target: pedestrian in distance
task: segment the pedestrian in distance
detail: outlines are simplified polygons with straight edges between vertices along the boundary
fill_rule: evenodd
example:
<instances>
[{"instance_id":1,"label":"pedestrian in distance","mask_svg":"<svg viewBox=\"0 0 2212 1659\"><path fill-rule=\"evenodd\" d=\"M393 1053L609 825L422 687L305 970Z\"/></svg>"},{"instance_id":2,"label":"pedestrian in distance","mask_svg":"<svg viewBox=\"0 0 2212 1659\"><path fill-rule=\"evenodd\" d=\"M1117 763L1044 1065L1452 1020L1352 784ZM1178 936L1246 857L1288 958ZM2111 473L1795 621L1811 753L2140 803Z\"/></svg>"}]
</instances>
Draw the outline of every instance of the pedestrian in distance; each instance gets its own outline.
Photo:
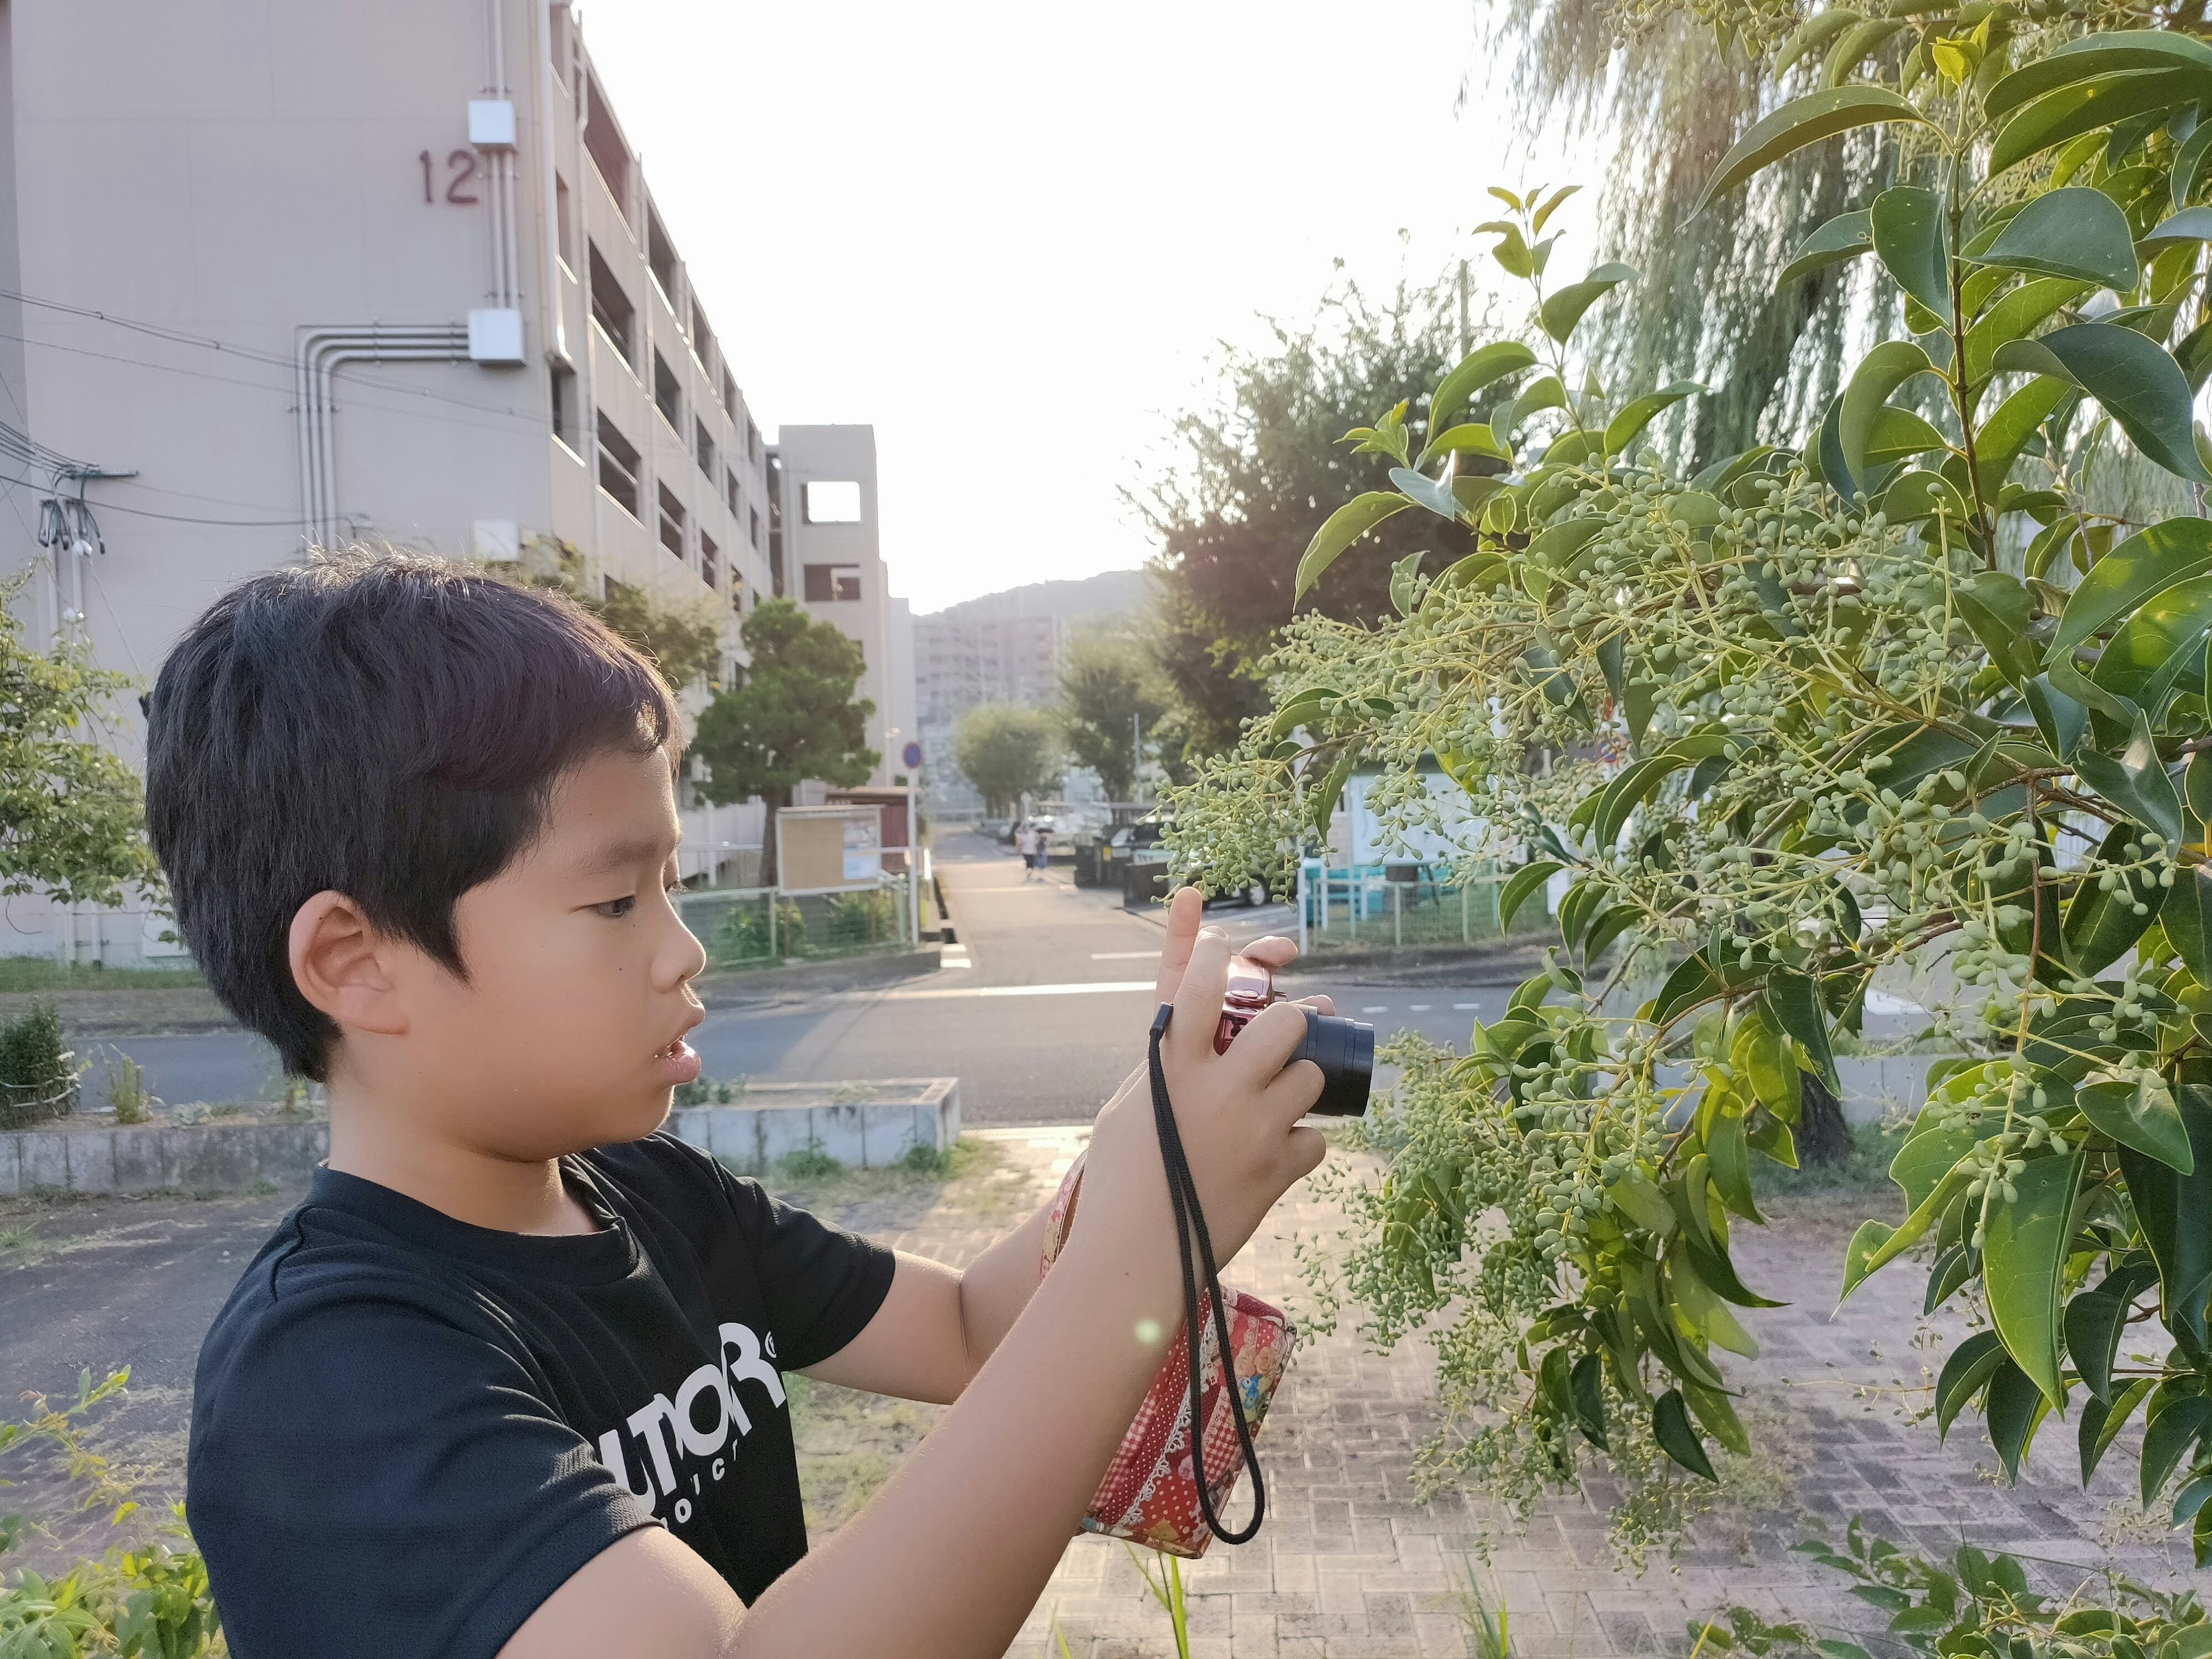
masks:
<instances>
[{"instance_id":1,"label":"pedestrian in distance","mask_svg":"<svg viewBox=\"0 0 2212 1659\"><path fill-rule=\"evenodd\" d=\"M1024 821L1018 833L1017 844L1024 866L1024 883L1030 881L1043 866L1042 850L1044 838L1033 822Z\"/></svg>"},{"instance_id":2,"label":"pedestrian in distance","mask_svg":"<svg viewBox=\"0 0 2212 1659\"><path fill-rule=\"evenodd\" d=\"M665 1130L673 1089L696 1078L702 949L678 914L681 712L653 666L567 599L415 556L349 554L252 578L194 623L162 668L149 702L148 819L184 938L224 1005L329 1095L329 1158L241 1278L203 1344L193 1398L185 1507L234 1659L571 1659L630 1654L663 1659L978 1659L1006 1651L1060 1558L1180 1327L1183 1269L1145 1062L1150 1020L1128 1030L1132 1073L1095 1120L1079 1211L1050 1273L1038 1274L1050 1214L1042 1209L959 1271L850 1234L786 1204ZM1297 1005L1268 1006L1216 1053L1231 947L1187 890L1170 906L1157 994L1173 1011L1158 1049L1191 1178L1224 1266L1325 1148L1298 1121L1323 1088ZM821 1549L808 1553L785 1378L794 1371L837 1385L949 1405L926 1446ZM1243 953L1279 968L1296 946L1265 939Z\"/></svg>"}]
</instances>

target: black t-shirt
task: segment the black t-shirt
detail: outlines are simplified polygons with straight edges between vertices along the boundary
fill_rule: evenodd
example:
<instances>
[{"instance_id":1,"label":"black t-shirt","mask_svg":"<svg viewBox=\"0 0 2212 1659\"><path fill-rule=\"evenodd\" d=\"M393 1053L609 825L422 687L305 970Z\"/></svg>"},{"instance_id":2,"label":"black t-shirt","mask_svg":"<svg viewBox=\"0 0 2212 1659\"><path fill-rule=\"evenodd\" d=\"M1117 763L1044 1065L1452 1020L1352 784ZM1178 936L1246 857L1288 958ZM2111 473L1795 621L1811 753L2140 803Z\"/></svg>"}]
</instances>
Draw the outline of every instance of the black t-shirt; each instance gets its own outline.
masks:
<instances>
[{"instance_id":1,"label":"black t-shirt","mask_svg":"<svg viewBox=\"0 0 2212 1659\"><path fill-rule=\"evenodd\" d=\"M251 1266L207 1336L198 1362L189 1455L187 1512L236 1659L490 1658L552 1590L620 1535L659 1522L697 1551L749 1604L807 1547L782 1372L828 1358L860 1331L884 1301L894 1273L892 1253L792 1209L665 1133L561 1160L567 1186L603 1225L591 1236L522 1237L465 1224L374 1182L324 1169Z\"/></svg>"}]
</instances>

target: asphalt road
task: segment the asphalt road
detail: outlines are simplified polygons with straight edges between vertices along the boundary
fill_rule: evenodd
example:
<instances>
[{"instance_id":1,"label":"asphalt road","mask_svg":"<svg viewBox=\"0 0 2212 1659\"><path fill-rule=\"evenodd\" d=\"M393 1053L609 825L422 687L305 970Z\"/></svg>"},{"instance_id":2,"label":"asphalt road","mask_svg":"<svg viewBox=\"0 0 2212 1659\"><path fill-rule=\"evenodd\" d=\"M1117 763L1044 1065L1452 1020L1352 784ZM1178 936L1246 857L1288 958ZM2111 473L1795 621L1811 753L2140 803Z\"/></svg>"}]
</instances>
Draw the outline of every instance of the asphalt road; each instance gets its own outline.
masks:
<instances>
[{"instance_id":1,"label":"asphalt road","mask_svg":"<svg viewBox=\"0 0 2212 1659\"><path fill-rule=\"evenodd\" d=\"M965 1119L981 1123L1085 1120L1142 1058L1164 920L1155 912L1125 912L1114 892L1073 888L1064 869L1026 883L1016 856L977 836L956 834L939 845L936 865L959 940L939 973L885 987L842 992L798 990L712 1012L692 1037L711 1079L813 1081L957 1075ZM171 1104L269 1098L277 1077L270 1051L242 1031L118 1037L106 1042L144 1066L149 1089ZM1495 1018L1508 991L1328 984L1341 1012L1373 1022L1383 1035L1406 1028L1464 1045L1471 1017ZM1208 918L1239 940L1296 927L1289 906L1249 908L1217 906Z\"/></svg>"}]
</instances>

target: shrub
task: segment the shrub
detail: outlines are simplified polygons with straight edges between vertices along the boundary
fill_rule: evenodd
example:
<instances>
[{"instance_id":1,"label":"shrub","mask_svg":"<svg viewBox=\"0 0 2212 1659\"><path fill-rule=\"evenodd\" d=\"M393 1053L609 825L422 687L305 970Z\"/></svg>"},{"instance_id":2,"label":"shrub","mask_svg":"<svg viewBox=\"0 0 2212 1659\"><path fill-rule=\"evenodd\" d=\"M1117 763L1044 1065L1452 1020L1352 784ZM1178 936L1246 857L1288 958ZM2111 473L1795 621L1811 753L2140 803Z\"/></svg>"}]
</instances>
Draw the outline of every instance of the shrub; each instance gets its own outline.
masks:
<instances>
[{"instance_id":1,"label":"shrub","mask_svg":"<svg viewBox=\"0 0 2212 1659\"><path fill-rule=\"evenodd\" d=\"M0 1028L0 1129L19 1128L38 1121L73 1112L78 1097L80 1072L74 1065L75 1055L65 1048L58 1010L51 1001L35 1000L23 1014Z\"/></svg>"}]
</instances>

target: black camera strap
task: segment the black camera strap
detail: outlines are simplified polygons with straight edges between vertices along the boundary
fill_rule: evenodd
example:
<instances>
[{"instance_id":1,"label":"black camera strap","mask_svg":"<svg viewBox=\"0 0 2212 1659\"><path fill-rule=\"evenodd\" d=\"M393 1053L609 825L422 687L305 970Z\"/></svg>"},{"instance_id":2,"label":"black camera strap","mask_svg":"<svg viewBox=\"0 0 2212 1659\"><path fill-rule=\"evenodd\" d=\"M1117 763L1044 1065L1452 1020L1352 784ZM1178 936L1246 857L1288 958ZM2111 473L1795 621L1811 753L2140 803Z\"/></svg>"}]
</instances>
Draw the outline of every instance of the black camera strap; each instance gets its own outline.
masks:
<instances>
[{"instance_id":1,"label":"black camera strap","mask_svg":"<svg viewBox=\"0 0 2212 1659\"><path fill-rule=\"evenodd\" d=\"M1149 1052L1150 1079L1156 1124L1176 1222L1182 1271L1188 1369L1191 1455L1201 1513L1211 1532L1226 1544L1243 1544L1255 1536L1263 1521L1267 1498L1234 1366L1228 1321L1214 1254L1176 1121L1163 1067L1161 1044L1174 1012L1171 1005L1162 1004L1152 1025ZM1242 1458L1253 1482L1254 1504L1250 1517L1241 1532L1228 1531L1214 1509L1205 1465L1201 1381L1200 1284L1201 1271Z\"/></svg>"}]
</instances>

